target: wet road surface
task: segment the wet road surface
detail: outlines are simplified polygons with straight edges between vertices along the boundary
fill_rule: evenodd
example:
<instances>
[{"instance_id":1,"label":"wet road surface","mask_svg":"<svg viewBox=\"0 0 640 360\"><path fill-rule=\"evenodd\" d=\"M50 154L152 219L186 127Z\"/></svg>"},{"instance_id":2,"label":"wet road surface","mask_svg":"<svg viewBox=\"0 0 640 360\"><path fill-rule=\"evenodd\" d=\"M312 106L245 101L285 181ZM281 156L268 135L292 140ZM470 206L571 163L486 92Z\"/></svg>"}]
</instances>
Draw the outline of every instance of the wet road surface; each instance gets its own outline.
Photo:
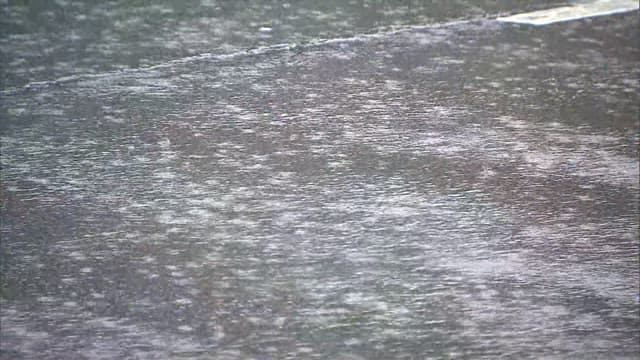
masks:
<instances>
[{"instance_id":1,"label":"wet road surface","mask_svg":"<svg viewBox=\"0 0 640 360\"><path fill-rule=\"evenodd\" d=\"M67 0L41 1L0 0L0 89L19 87L30 82L50 80L76 75L140 68L203 53L226 54L251 48L285 43L298 44L316 40L350 36L400 27L444 22L456 19L481 17L544 8L567 2L558 0L523 1L519 0L348 0L297 0L293 2L250 0L231 1L209 0L157 0L152 2L123 0L95 1L71 1Z\"/></svg>"},{"instance_id":2,"label":"wet road surface","mask_svg":"<svg viewBox=\"0 0 640 360\"><path fill-rule=\"evenodd\" d=\"M638 290L638 95L639 61L637 12L536 28L484 20L465 21L294 46L273 46L246 52L188 58L130 72L80 76L61 82L2 93L2 266L1 341L3 359L281 359L550 358L636 358L640 350Z\"/></svg>"}]
</instances>

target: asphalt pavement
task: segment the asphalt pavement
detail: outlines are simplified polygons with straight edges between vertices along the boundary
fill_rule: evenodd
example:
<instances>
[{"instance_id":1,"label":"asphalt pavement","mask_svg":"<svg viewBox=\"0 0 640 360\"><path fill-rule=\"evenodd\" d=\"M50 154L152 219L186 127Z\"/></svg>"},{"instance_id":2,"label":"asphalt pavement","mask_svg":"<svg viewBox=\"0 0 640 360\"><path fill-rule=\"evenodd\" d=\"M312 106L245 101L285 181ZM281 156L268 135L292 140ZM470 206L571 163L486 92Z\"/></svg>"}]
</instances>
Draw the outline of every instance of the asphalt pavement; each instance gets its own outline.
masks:
<instances>
[{"instance_id":1,"label":"asphalt pavement","mask_svg":"<svg viewBox=\"0 0 640 360\"><path fill-rule=\"evenodd\" d=\"M86 74L3 92L1 120L2 240L1 359L386 359L459 358L636 359L640 351L638 216L639 75L638 12L539 26L500 23L491 19L464 20L292 45L269 45L246 51L185 57L127 71Z\"/></svg>"}]
</instances>

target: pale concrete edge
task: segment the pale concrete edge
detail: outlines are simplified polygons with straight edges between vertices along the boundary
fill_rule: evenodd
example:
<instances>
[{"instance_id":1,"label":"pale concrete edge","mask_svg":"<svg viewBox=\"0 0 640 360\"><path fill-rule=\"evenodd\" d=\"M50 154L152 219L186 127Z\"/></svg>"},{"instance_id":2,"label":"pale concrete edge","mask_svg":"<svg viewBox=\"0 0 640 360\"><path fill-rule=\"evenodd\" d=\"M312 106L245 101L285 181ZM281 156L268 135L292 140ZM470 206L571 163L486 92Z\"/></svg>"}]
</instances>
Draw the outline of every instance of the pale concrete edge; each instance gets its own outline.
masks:
<instances>
[{"instance_id":1,"label":"pale concrete edge","mask_svg":"<svg viewBox=\"0 0 640 360\"><path fill-rule=\"evenodd\" d=\"M624 13L638 10L638 6L634 7L614 9L609 11L595 13L585 14L568 17L559 18L548 20L538 21L532 18L527 19L527 16L537 13L545 12L555 10L553 9L537 11L529 13L525 13L503 17L496 18L495 20L499 22L521 24L526 25L541 26L570 21L594 17L604 16ZM561 8L566 10L566 6Z\"/></svg>"}]
</instances>

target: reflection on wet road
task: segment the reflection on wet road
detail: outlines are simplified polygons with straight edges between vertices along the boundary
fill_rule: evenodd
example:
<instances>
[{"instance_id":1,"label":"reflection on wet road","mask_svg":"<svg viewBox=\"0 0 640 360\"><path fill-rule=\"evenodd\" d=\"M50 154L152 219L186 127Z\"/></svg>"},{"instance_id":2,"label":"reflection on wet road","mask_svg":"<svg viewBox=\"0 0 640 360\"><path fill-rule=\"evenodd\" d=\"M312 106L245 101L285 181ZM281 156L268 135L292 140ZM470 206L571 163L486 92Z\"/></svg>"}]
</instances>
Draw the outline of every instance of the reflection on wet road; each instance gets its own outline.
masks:
<instances>
[{"instance_id":1,"label":"reflection on wet road","mask_svg":"<svg viewBox=\"0 0 640 360\"><path fill-rule=\"evenodd\" d=\"M136 72L81 78L56 86L5 94L2 139L2 347L6 358L47 359L175 358L179 359L310 358L345 359L478 358L634 358L639 353L638 256L638 82L637 13L532 29L480 20L288 48L278 47L244 55L200 58Z\"/></svg>"},{"instance_id":2,"label":"reflection on wet road","mask_svg":"<svg viewBox=\"0 0 640 360\"><path fill-rule=\"evenodd\" d=\"M238 1L216 0L158 0L152 1L111 0L98 2L82 0L29 1L0 0L0 68L0 89L19 87L29 82L51 80L76 75L145 67L204 53L225 54L267 45L303 43L322 38L343 37L411 25L420 25L445 22L455 19L485 17L489 14L508 14L512 12L538 9L566 2L561 0L522 1L518 0L348 0L310 0L282 1L242 0Z\"/></svg>"}]
</instances>

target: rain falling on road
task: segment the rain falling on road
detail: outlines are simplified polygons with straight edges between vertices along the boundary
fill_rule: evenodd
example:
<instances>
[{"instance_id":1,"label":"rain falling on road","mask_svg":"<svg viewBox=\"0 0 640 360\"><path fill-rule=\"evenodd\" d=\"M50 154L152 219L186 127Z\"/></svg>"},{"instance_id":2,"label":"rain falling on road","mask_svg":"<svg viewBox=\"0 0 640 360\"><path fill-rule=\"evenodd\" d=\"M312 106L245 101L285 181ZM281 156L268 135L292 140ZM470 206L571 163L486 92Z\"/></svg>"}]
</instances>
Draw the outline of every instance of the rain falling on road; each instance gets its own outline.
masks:
<instances>
[{"instance_id":1,"label":"rain falling on road","mask_svg":"<svg viewBox=\"0 0 640 360\"><path fill-rule=\"evenodd\" d=\"M3 69L1 156L2 169L0 359L261 359L568 358L635 358L640 351L638 288L638 118L640 61L637 12L536 27L495 22L496 15L551 6L548 2L526 7L518 4L480 5L465 12L458 6L431 13L423 1L401 8L374 1L372 15L352 24L369 2L347 2L342 13L274 1L264 16L253 3L223 19L229 28L209 26L208 6L196 21L193 9L157 5L114 14L101 7L64 12L79 22L119 19L100 30L100 38L78 35L86 44L68 48L66 37L50 43L33 32L3 35L0 48L9 65ZM2 8L16 16L2 21L5 30L12 21L25 25L40 18L19 17L25 6L4 3ZM56 9L88 6L81 2L56 2L58 7L37 12L45 18L60 16ZM90 59L85 68L80 57L55 55L65 47ZM125 29L141 29L133 39L118 31L119 21ZM170 16L161 29L153 25L159 14ZM35 55L51 46L51 63ZM280 22L251 20L274 17L277 10L284 13ZM252 28L235 38L232 28ZM172 39L191 50L166 46ZM50 36L69 30L60 23Z\"/></svg>"}]
</instances>

